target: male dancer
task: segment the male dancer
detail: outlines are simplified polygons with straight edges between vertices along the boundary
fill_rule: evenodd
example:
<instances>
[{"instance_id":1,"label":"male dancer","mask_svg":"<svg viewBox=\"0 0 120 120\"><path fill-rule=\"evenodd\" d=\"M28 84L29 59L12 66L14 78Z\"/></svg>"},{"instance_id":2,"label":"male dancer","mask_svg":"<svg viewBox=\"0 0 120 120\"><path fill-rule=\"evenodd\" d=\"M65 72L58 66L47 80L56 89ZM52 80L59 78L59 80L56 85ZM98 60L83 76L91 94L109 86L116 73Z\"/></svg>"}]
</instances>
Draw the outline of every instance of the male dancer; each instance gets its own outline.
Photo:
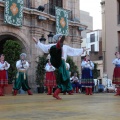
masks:
<instances>
[{"instance_id":1,"label":"male dancer","mask_svg":"<svg viewBox=\"0 0 120 120\"><path fill-rule=\"evenodd\" d=\"M61 98L58 96L61 91L63 92L67 91L72 94L72 86L71 86L69 73L67 71L66 67L65 62L67 58L67 56L80 56L83 52L87 50L86 48L82 49L84 48L76 49L78 48L73 48L67 45L63 45L64 39L65 41L65 36L61 34L57 34L55 35L54 35L53 39L56 40L57 44L51 44L45 45L41 43L35 38L33 36L33 41L36 43L37 47L41 49L44 53L50 53L51 58L50 60L52 65L57 69L58 69L59 73L59 78L58 87L55 91L53 95L56 99L60 100Z\"/></svg>"},{"instance_id":2,"label":"male dancer","mask_svg":"<svg viewBox=\"0 0 120 120\"><path fill-rule=\"evenodd\" d=\"M16 66L18 71L16 77L16 79L14 85L14 89L13 87L14 91L14 95L17 95L17 91L22 87L23 90L28 92L28 95L32 95L31 90L30 92L30 88L28 84L27 74L27 70L29 67L29 63L25 60L26 56L25 52L24 54L23 52L20 56L20 61L19 59L16 63Z\"/></svg>"}]
</instances>

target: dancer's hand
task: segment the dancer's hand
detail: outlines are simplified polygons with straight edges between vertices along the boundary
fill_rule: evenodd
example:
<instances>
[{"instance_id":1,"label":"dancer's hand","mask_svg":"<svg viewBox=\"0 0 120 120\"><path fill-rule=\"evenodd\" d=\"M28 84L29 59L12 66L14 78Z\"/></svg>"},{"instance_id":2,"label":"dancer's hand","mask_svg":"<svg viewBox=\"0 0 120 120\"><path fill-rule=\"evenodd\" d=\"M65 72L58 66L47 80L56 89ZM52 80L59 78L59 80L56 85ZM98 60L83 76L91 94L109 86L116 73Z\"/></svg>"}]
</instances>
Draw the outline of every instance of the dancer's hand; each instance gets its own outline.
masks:
<instances>
[{"instance_id":1,"label":"dancer's hand","mask_svg":"<svg viewBox=\"0 0 120 120\"><path fill-rule=\"evenodd\" d=\"M34 38L33 36L33 40L37 45L38 41L35 37Z\"/></svg>"}]
</instances>

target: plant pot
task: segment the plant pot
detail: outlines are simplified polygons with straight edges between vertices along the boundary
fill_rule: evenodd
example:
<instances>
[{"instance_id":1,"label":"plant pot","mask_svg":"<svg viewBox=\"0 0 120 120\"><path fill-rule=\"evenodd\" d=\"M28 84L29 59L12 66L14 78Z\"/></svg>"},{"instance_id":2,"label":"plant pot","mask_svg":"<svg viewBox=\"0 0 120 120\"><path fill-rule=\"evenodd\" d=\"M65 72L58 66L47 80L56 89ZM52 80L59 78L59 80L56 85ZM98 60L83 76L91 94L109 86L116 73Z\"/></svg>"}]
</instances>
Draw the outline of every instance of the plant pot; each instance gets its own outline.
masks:
<instances>
[{"instance_id":1,"label":"plant pot","mask_svg":"<svg viewBox=\"0 0 120 120\"><path fill-rule=\"evenodd\" d=\"M4 87L4 94L12 94L13 84L8 84L8 85Z\"/></svg>"},{"instance_id":2,"label":"plant pot","mask_svg":"<svg viewBox=\"0 0 120 120\"><path fill-rule=\"evenodd\" d=\"M38 94L39 93L44 93L44 87L37 87Z\"/></svg>"}]
</instances>

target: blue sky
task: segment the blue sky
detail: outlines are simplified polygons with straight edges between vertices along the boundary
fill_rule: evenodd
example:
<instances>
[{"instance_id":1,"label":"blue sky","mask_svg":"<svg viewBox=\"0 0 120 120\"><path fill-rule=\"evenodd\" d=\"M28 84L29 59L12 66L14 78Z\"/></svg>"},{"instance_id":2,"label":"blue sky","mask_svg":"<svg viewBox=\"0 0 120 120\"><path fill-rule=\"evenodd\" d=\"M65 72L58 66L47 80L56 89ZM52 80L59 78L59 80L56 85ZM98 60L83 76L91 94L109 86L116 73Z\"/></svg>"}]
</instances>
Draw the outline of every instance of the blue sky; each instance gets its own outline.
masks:
<instances>
[{"instance_id":1,"label":"blue sky","mask_svg":"<svg viewBox=\"0 0 120 120\"><path fill-rule=\"evenodd\" d=\"M99 29L103 28L102 27L102 23L101 12L101 5L100 4L101 0L80 0L80 10L86 11L90 13L90 16L94 17L93 18L93 28L94 30Z\"/></svg>"}]
</instances>

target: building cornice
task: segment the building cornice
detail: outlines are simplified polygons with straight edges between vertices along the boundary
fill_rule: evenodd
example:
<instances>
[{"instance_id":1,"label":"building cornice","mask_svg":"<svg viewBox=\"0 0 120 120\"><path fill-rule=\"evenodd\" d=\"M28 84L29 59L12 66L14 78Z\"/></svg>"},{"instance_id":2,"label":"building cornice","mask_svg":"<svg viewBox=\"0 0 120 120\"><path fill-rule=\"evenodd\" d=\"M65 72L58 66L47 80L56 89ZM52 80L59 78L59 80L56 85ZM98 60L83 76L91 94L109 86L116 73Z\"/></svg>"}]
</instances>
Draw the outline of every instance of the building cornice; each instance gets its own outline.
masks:
<instances>
[{"instance_id":1,"label":"building cornice","mask_svg":"<svg viewBox=\"0 0 120 120\"><path fill-rule=\"evenodd\" d=\"M24 7L23 13L24 11L25 14L29 14L30 16L33 15L38 16L42 16L46 18L48 20L55 22L56 20L55 16L48 14L44 12L39 11L35 9L32 9ZM70 26L79 27L87 28L87 26L82 24L78 22L73 21L69 21L69 24ZM4 7L4 3L6 3L4 1L0 1L0 7Z\"/></svg>"}]
</instances>

